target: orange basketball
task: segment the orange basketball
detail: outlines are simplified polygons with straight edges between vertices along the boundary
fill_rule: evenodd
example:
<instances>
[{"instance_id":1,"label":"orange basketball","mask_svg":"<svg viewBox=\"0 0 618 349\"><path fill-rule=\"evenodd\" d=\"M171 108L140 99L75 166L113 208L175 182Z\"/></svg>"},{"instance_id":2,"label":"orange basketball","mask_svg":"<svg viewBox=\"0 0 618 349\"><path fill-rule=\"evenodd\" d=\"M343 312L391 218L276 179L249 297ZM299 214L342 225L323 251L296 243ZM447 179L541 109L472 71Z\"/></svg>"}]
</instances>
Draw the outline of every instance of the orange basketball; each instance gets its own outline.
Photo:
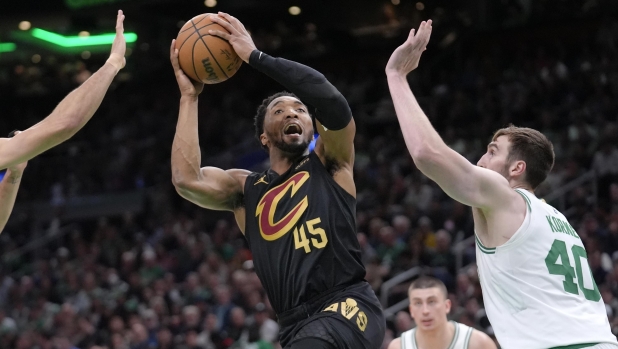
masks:
<instances>
[{"instance_id":1,"label":"orange basketball","mask_svg":"<svg viewBox=\"0 0 618 349\"><path fill-rule=\"evenodd\" d=\"M200 81L206 84L214 84L222 82L233 76L238 70L243 62L238 56L229 42L219 37L209 34L209 30L213 30L228 31L221 26L209 19L216 14L206 13L197 16L188 21L181 29L176 39L175 46L179 51L179 62L180 66L187 76L197 81Z\"/></svg>"}]
</instances>

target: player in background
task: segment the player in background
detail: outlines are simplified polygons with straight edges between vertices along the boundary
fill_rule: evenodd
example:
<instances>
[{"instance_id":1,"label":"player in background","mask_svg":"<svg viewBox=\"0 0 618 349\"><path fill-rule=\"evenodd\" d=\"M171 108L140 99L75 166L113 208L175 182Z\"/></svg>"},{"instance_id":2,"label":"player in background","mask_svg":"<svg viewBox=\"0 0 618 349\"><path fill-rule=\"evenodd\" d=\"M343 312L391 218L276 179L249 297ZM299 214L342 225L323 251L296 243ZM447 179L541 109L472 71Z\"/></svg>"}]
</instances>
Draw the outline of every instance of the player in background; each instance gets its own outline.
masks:
<instances>
[{"instance_id":1,"label":"player in background","mask_svg":"<svg viewBox=\"0 0 618 349\"><path fill-rule=\"evenodd\" d=\"M409 285L408 294L410 302L409 308L410 313L417 326L413 329L405 332L389 344L388 349L496 349L495 343L484 333L462 324L447 319L451 306L446 287L442 281L434 277L422 276Z\"/></svg>"},{"instance_id":2,"label":"player in background","mask_svg":"<svg viewBox=\"0 0 618 349\"><path fill-rule=\"evenodd\" d=\"M16 132L13 138L0 138L0 170L7 169L4 178L0 184L0 232L3 230L13 208L19 186L21 175L27 161L53 147L69 139L76 133L88 122L100 105L111 83L116 75L125 65L126 42L123 34L124 30L123 23L125 16L119 9L116 24L116 35L111 48L111 53L106 63L85 82L65 97L57 106L49 116L33 126L21 132Z\"/></svg>"},{"instance_id":3,"label":"player in background","mask_svg":"<svg viewBox=\"0 0 618 349\"><path fill-rule=\"evenodd\" d=\"M255 268L278 318L281 329L280 340L283 348L302 349L378 349L384 339L385 323L381 307L372 289L364 279L365 269L361 261L360 248L356 235L356 193L353 174L355 124L346 100L324 76L310 67L280 58L275 58L257 50L250 35L238 19L223 13L214 16L213 21L223 26L228 32L210 31L210 35L217 35L230 42L241 59L272 78L294 93L282 92L266 98L259 107L255 119L256 135L262 147L269 152L271 168L261 174L239 169L224 170L211 167L200 168L201 157L198 134L198 95L204 87L201 83L191 82L179 67L178 54L173 42L169 52L181 93L178 124L172 150L172 178L178 194L205 209L232 211L251 249ZM305 102L315 106L315 122L319 135L313 152L308 151L314 132L311 115Z\"/></svg>"},{"instance_id":4,"label":"player in background","mask_svg":"<svg viewBox=\"0 0 618 349\"><path fill-rule=\"evenodd\" d=\"M476 166L447 146L433 127L416 100L406 79L407 74L417 67L421 55L429 42L432 26L431 20L421 24L417 33L412 29L406 42L395 50L386 66L388 84L407 147L417 167L455 200L472 207L475 226L477 262L485 309L500 345L503 349L592 348L618 348L616 338L611 332L606 310L588 264L584 247L580 238L561 213L535 196L534 189L544 181L554 163L553 144L537 130L512 126L498 130Z\"/></svg>"}]
</instances>

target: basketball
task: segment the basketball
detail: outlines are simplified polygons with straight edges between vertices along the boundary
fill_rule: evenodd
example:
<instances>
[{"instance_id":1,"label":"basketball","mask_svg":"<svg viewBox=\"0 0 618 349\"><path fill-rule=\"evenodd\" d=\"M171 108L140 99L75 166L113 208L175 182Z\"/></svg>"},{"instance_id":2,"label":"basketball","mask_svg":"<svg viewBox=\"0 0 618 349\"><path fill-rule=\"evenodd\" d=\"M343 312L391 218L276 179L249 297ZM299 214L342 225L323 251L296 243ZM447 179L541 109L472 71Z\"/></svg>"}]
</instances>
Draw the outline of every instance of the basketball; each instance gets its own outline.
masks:
<instances>
[{"instance_id":1,"label":"basketball","mask_svg":"<svg viewBox=\"0 0 618 349\"><path fill-rule=\"evenodd\" d=\"M210 19L210 17L216 14L206 13L197 16L189 20L181 29L176 39L175 46L179 50L178 57L180 66L187 76L195 80L208 84L214 84L222 82L230 78L237 72L241 65L242 61L229 42L219 37L209 34L209 30L218 30L226 32L228 31Z\"/></svg>"}]
</instances>

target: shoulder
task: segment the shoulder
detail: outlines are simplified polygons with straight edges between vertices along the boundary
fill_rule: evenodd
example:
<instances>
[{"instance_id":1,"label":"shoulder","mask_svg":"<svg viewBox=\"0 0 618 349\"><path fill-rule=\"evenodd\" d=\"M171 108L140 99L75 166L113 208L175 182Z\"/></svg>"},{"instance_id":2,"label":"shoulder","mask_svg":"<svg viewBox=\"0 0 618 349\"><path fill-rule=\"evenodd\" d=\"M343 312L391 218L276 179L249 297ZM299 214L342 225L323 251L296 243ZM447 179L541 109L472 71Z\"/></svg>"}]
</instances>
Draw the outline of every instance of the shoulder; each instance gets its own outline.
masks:
<instances>
[{"instance_id":1,"label":"shoulder","mask_svg":"<svg viewBox=\"0 0 618 349\"><path fill-rule=\"evenodd\" d=\"M492 339L486 334L482 332L475 329L471 329L472 331L469 344L467 349L497 349L496 345Z\"/></svg>"},{"instance_id":2,"label":"shoulder","mask_svg":"<svg viewBox=\"0 0 618 349\"><path fill-rule=\"evenodd\" d=\"M401 347L401 338L399 337L400 338L396 338L391 341L387 349L400 349Z\"/></svg>"}]
</instances>

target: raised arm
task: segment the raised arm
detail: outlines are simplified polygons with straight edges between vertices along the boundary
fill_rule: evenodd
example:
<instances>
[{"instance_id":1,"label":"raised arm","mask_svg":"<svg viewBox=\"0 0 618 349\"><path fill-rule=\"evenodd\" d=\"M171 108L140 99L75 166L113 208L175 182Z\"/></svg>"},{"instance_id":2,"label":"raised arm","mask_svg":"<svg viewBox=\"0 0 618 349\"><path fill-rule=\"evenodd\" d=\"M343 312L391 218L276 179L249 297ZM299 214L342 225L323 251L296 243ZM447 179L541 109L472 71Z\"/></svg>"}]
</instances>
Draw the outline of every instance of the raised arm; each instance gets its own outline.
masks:
<instances>
[{"instance_id":1,"label":"raised arm","mask_svg":"<svg viewBox=\"0 0 618 349\"><path fill-rule=\"evenodd\" d=\"M114 77L125 64L126 43L123 34L124 30L123 25L124 16L122 11L118 11L116 26L116 36L112 45L111 53L106 63L85 82L63 99L49 116L40 122L9 139L0 139L0 169L4 169L24 162L57 145L69 139L88 122L100 105Z\"/></svg>"},{"instance_id":2,"label":"raised arm","mask_svg":"<svg viewBox=\"0 0 618 349\"><path fill-rule=\"evenodd\" d=\"M275 80L299 97L303 103L307 103L316 108L314 115L316 119L317 130L320 136L316 144L316 154L337 161L340 165L352 167L354 159L353 141L355 133L355 124L348 103L341 93L319 72L302 64L281 58L274 58L256 49L251 37L241 22L233 16L220 12L218 16L213 16L213 21L223 26L228 32L210 30L211 34L219 36L232 44L239 57L252 66Z\"/></svg>"},{"instance_id":3,"label":"raised arm","mask_svg":"<svg viewBox=\"0 0 618 349\"><path fill-rule=\"evenodd\" d=\"M178 193L184 198L202 207L215 210L233 211L240 206L242 198L244 180L250 171L242 170L224 170L213 167L205 167L200 169L201 156L198 133L198 96L203 88L203 84L190 80L181 69L178 62L178 51L172 42L170 49L170 58L181 93L180 108L176 132L172 147L171 163L172 167L172 181Z\"/></svg>"},{"instance_id":4,"label":"raised arm","mask_svg":"<svg viewBox=\"0 0 618 349\"><path fill-rule=\"evenodd\" d=\"M422 22L416 35L413 29L405 43L396 49L390 58L386 68L387 80L397 115L407 147L417 167L428 177L433 180L451 197L469 206L481 208L494 208L502 206L505 198L514 194L505 178L496 172L475 166L462 156L447 146L433 127L412 93L406 78L407 74L418 66L421 54L426 49L432 29L431 20L427 22Z\"/></svg>"},{"instance_id":5,"label":"raised arm","mask_svg":"<svg viewBox=\"0 0 618 349\"><path fill-rule=\"evenodd\" d=\"M24 162L15 166L9 167L4 177L0 182L0 233L2 232L7 223L15 202L17 194L21 181L22 174L28 162Z\"/></svg>"}]
</instances>

